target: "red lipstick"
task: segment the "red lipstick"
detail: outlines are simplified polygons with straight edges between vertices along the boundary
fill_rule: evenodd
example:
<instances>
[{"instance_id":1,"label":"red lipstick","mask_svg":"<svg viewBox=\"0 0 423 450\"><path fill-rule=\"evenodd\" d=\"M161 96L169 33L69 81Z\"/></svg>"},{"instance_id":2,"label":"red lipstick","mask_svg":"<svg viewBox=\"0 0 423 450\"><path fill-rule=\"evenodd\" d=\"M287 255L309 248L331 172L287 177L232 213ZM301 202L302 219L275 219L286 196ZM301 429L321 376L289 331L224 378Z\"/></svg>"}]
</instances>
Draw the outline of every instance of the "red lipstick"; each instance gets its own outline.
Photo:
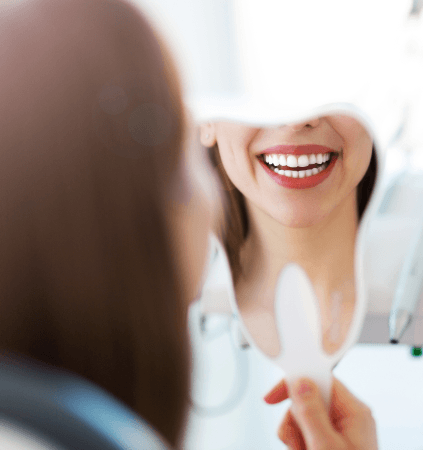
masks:
<instances>
[{"instance_id":1,"label":"red lipstick","mask_svg":"<svg viewBox=\"0 0 423 450\"><path fill-rule=\"evenodd\" d=\"M263 158L259 157L258 159L265 172L278 184L286 188L295 189L303 189L312 188L323 182L331 173L338 159L338 152L328 147L317 145L281 145L279 146L271 147L260 153L259 156L264 155ZM327 167L317 174L302 178L295 178L282 175L269 168L263 159L266 154L285 154L289 155L316 154L320 153L322 154L331 153L331 158ZM291 168L286 166L285 168L292 171L297 170L304 170L307 168Z\"/></svg>"}]
</instances>

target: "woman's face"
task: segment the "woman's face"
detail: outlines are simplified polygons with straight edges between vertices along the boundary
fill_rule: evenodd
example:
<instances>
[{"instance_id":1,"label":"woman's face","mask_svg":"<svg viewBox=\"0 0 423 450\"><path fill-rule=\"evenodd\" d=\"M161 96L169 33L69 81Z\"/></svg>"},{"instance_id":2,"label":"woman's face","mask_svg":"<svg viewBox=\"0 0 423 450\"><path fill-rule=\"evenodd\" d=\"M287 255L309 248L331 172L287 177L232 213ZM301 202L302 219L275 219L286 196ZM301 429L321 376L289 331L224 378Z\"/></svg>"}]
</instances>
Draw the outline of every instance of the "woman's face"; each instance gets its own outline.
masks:
<instances>
[{"instance_id":1,"label":"woman's face","mask_svg":"<svg viewBox=\"0 0 423 450\"><path fill-rule=\"evenodd\" d=\"M372 152L372 140L365 128L356 119L343 115L331 115L303 122L277 127L257 128L235 123L223 122L204 124L201 129L201 140L203 144L210 147L217 143L224 168L231 181L246 198L250 202L282 224L291 227L306 227L315 224L329 214L345 199L352 194L368 168Z\"/></svg>"}]
</instances>

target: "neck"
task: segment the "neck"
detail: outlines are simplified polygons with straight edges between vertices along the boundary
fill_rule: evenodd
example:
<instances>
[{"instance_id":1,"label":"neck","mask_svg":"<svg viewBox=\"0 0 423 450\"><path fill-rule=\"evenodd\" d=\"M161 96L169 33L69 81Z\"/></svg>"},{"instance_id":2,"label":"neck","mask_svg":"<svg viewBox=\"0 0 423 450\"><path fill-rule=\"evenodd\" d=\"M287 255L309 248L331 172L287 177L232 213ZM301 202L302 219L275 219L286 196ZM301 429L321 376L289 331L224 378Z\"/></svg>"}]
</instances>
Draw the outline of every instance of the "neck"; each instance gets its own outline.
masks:
<instances>
[{"instance_id":1,"label":"neck","mask_svg":"<svg viewBox=\"0 0 423 450\"><path fill-rule=\"evenodd\" d=\"M273 291L278 275L283 267L290 262L298 263L306 271L314 286L319 297L327 297L335 291L344 290L347 282L350 287L354 274L354 252L358 221L356 194L354 190L351 195L319 222L308 227L300 228L287 227L266 214L247 200L247 206L249 221L249 233L241 252L241 259L242 273L240 282L245 285L265 282L269 289ZM274 301L272 295L269 301Z\"/></svg>"}]
</instances>

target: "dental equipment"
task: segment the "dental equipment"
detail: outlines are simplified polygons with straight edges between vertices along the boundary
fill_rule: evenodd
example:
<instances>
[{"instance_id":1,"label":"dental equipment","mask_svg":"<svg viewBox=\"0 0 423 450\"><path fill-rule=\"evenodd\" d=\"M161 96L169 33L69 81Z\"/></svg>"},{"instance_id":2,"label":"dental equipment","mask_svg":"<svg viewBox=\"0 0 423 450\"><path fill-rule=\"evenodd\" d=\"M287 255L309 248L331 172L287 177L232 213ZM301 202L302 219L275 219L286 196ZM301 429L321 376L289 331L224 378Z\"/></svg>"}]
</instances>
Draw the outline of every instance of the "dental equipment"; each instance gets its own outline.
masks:
<instances>
[{"instance_id":1,"label":"dental equipment","mask_svg":"<svg viewBox=\"0 0 423 450\"><path fill-rule=\"evenodd\" d=\"M359 340L360 343L375 343L384 344L396 339L407 345L421 347L423 343L423 298L418 292L419 279L411 274L412 266L420 257L416 244L423 245L419 239L423 225L423 216L420 205L423 194L423 171L413 156L413 164L403 164L409 157L405 154L400 152L395 148L391 148L387 154L386 167L381 169L382 179L372 203L372 211L369 211L371 224L366 233L364 262L365 266L365 290L368 296L368 308L362 333ZM410 304L408 308L413 310L413 320L402 326L402 335L394 336L401 330L395 330L401 323L396 325L394 311L400 309L401 297L404 301L415 303L414 310Z\"/></svg>"},{"instance_id":2,"label":"dental equipment","mask_svg":"<svg viewBox=\"0 0 423 450\"><path fill-rule=\"evenodd\" d=\"M391 343L398 343L404 332L410 323L416 310L417 305L422 293L423 281L423 218L421 218L409 246L399 278L394 296L393 304L389 320L390 336Z\"/></svg>"},{"instance_id":3,"label":"dental equipment","mask_svg":"<svg viewBox=\"0 0 423 450\"><path fill-rule=\"evenodd\" d=\"M200 300L190 308L190 322L192 326L191 333L194 337L194 341L212 343L226 334L228 335L234 361L236 376L229 393L225 400L217 404L209 405L205 401L195 398L194 391L191 396L191 403L194 410L201 416L216 417L232 411L243 399L248 387L249 371L248 357L244 350L250 347L242 333L237 318L231 311L229 298L232 291L227 287L232 285L231 274L225 262L225 255L216 236L212 234L209 237L209 255L206 273L207 277L201 291ZM200 339L196 340L197 335Z\"/></svg>"},{"instance_id":4,"label":"dental equipment","mask_svg":"<svg viewBox=\"0 0 423 450\"><path fill-rule=\"evenodd\" d=\"M423 283L423 215L419 214L417 225L411 237L403 263L396 287L389 319L390 343L398 343L415 315L418 303L422 293ZM409 67L413 69L414 76L421 74L423 60L419 35L419 17L422 7L422 1L415 0L409 15L406 44ZM414 82L408 94L408 100L404 140L409 162L412 154L417 154L416 149L420 149L422 144L421 139L420 127L416 127L412 120L421 117L421 111L414 95L420 83ZM409 167L414 166L410 163Z\"/></svg>"}]
</instances>

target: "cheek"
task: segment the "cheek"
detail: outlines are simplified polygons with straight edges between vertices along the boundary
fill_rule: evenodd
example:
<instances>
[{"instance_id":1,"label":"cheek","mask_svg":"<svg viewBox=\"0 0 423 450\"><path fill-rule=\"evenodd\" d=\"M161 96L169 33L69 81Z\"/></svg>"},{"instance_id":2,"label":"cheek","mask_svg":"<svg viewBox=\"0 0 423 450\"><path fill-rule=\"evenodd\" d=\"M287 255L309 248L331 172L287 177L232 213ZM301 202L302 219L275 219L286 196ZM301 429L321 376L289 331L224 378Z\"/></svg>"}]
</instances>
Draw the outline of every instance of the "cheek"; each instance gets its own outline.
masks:
<instances>
[{"instance_id":1,"label":"cheek","mask_svg":"<svg viewBox=\"0 0 423 450\"><path fill-rule=\"evenodd\" d=\"M239 177L239 170L242 166L242 161L245 157L242 152L239 148L234 150L229 142L224 142L218 141L218 150L221 162L221 166L219 169L225 171L231 181L237 180Z\"/></svg>"},{"instance_id":2,"label":"cheek","mask_svg":"<svg viewBox=\"0 0 423 450\"><path fill-rule=\"evenodd\" d=\"M227 190L232 190L234 186L247 198L253 199L257 193L257 187L255 182L256 178L251 160L249 158L248 150L244 149L239 149L237 157L227 153L219 148L219 152L221 160L220 167L217 167L217 171L220 175L220 180L224 189Z\"/></svg>"},{"instance_id":3,"label":"cheek","mask_svg":"<svg viewBox=\"0 0 423 450\"><path fill-rule=\"evenodd\" d=\"M254 138L258 134L258 130L254 128L237 124L220 124L216 128L216 133L217 145L219 149L219 154L225 171L234 184L242 184L253 171L250 152L250 145Z\"/></svg>"},{"instance_id":4,"label":"cheek","mask_svg":"<svg viewBox=\"0 0 423 450\"><path fill-rule=\"evenodd\" d=\"M373 144L373 140L367 131L360 122L353 118L345 116L335 116L330 118L332 126L342 138L344 142L344 165L347 178L354 187L361 181L366 172L371 160Z\"/></svg>"},{"instance_id":5,"label":"cheek","mask_svg":"<svg viewBox=\"0 0 423 450\"><path fill-rule=\"evenodd\" d=\"M348 170L350 171L352 180L354 185L358 185L364 176L369 166L372 155L372 150L373 146L372 142L368 136L364 136L360 139L357 139L354 144L350 149L351 155L348 159Z\"/></svg>"}]
</instances>

